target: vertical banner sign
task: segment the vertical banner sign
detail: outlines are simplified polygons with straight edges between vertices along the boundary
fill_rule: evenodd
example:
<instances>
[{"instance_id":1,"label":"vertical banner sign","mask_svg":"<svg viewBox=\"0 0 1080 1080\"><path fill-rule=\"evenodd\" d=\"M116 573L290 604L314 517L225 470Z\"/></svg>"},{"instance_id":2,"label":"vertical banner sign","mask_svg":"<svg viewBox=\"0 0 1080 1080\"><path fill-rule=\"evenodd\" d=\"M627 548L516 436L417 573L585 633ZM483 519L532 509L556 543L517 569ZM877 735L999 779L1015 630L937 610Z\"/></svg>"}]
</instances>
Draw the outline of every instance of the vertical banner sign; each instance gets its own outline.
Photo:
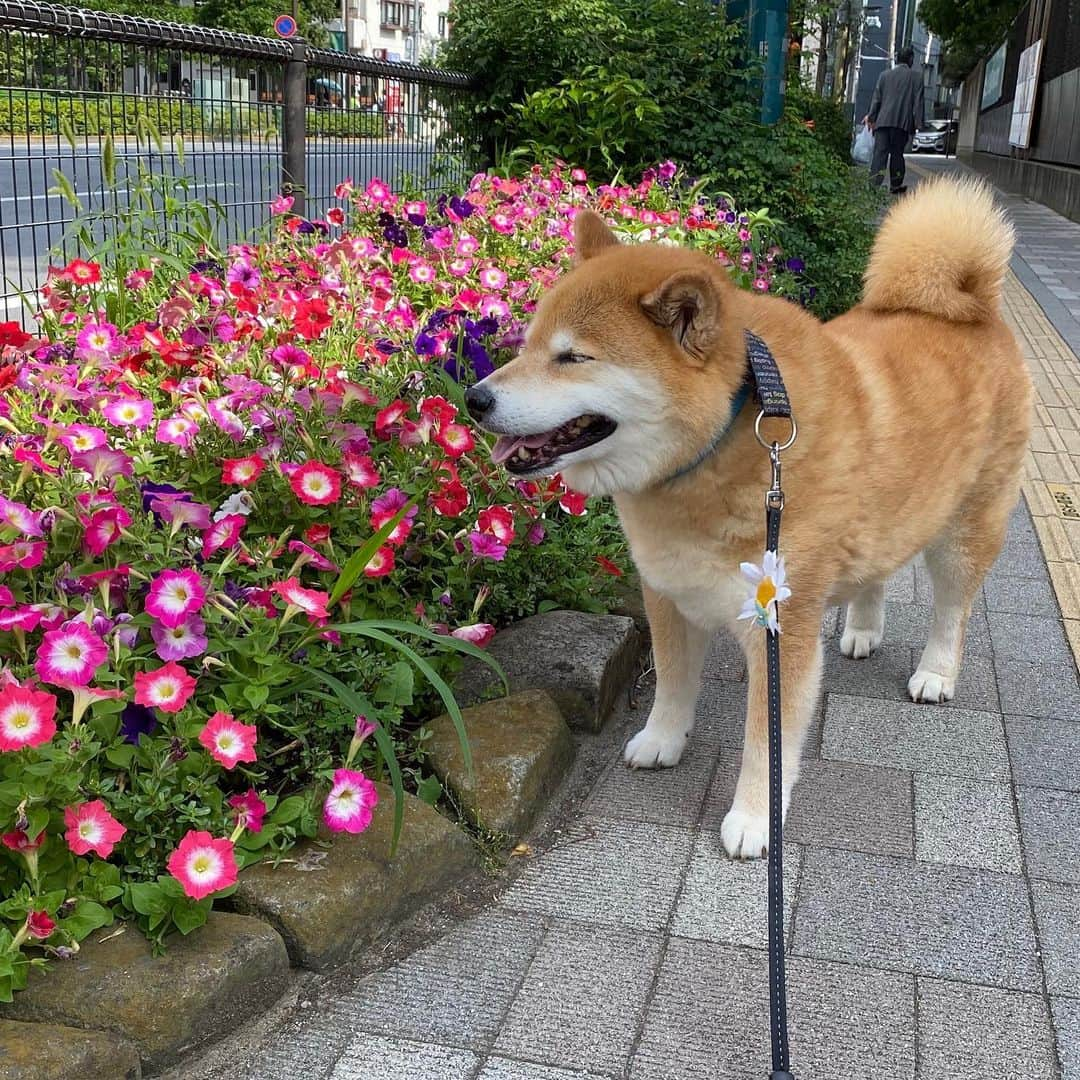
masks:
<instances>
[{"instance_id":1,"label":"vertical banner sign","mask_svg":"<svg viewBox=\"0 0 1080 1080\"><path fill-rule=\"evenodd\" d=\"M1010 131L1010 145L1025 148L1030 147L1033 116L1037 97L1041 60L1041 49L1042 43L1040 39L1024 51L1020 57Z\"/></svg>"}]
</instances>

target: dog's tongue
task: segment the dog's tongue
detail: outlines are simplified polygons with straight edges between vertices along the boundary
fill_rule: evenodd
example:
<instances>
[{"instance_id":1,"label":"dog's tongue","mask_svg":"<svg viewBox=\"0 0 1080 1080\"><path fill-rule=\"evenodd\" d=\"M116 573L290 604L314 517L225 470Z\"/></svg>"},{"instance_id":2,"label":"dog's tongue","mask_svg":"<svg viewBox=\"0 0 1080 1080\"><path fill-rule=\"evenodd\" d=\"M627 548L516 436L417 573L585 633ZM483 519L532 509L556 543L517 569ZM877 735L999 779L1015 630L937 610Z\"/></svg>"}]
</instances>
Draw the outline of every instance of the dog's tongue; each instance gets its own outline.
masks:
<instances>
[{"instance_id":1,"label":"dog's tongue","mask_svg":"<svg viewBox=\"0 0 1080 1080\"><path fill-rule=\"evenodd\" d=\"M544 445L550 437L550 433L542 433L523 437L503 435L499 436L492 450L491 459L495 464L499 464L511 458L519 448L535 449Z\"/></svg>"}]
</instances>

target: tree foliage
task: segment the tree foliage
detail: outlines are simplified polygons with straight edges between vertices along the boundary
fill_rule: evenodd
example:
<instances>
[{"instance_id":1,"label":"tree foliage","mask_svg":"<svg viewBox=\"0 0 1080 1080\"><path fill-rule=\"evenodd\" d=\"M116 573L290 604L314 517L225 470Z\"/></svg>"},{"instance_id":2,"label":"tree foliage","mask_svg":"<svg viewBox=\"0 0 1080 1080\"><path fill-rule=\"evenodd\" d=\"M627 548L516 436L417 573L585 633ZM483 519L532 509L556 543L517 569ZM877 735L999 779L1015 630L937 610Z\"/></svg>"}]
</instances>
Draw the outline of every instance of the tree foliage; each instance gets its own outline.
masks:
<instances>
[{"instance_id":1,"label":"tree foliage","mask_svg":"<svg viewBox=\"0 0 1080 1080\"><path fill-rule=\"evenodd\" d=\"M201 25L234 32L263 36L272 36L274 20L279 14L291 12L290 0L207 0L196 10L196 21ZM323 45L327 40L327 34L321 23L340 17L341 10L339 0L301 0L299 7L299 33L314 44Z\"/></svg>"},{"instance_id":2,"label":"tree foliage","mask_svg":"<svg viewBox=\"0 0 1080 1080\"><path fill-rule=\"evenodd\" d=\"M919 8L919 17L926 27L942 39L944 46L943 71L957 80L966 76L977 63L996 49L1004 39L1012 23L1023 7L1024 0L923 0Z\"/></svg>"}]
</instances>

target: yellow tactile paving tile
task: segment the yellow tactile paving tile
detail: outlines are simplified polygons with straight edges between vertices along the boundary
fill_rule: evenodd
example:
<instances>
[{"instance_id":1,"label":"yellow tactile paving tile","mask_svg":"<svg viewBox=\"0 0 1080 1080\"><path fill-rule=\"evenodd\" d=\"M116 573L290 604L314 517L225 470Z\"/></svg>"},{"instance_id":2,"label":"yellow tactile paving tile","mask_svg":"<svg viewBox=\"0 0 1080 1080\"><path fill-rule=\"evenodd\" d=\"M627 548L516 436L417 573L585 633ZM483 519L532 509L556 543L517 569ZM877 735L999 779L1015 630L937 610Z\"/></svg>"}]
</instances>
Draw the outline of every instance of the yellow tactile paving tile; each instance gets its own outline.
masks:
<instances>
[{"instance_id":1,"label":"yellow tactile paving tile","mask_svg":"<svg viewBox=\"0 0 1080 1080\"><path fill-rule=\"evenodd\" d=\"M1004 294L1005 319L1017 335L1033 376L1037 398L1030 449L1025 459L1025 478L1022 486L1048 566L1074 656L1080 666L1080 363L1020 281L1011 272L1006 279Z\"/></svg>"}]
</instances>

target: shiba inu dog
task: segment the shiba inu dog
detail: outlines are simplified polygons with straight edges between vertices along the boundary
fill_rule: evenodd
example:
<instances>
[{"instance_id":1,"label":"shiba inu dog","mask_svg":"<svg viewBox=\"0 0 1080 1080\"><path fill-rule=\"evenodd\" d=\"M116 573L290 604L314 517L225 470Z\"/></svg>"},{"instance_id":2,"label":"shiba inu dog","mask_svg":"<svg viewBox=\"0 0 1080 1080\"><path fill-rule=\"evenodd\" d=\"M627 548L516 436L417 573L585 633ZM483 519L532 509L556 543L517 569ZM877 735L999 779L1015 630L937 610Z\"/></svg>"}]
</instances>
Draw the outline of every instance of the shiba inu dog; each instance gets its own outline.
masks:
<instances>
[{"instance_id":1,"label":"shiba inu dog","mask_svg":"<svg viewBox=\"0 0 1080 1080\"><path fill-rule=\"evenodd\" d=\"M747 371L745 329L762 338L777 360L799 427L798 441L784 456L785 519L781 548L793 594L781 611L784 808L797 777L802 744L819 699L822 617L829 605L847 604L840 651L854 659L868 657L883 640L885 579L922 551L932 579L935 611L928 641L907 687L913 701L937 703L953 697L973 597L1003 544L1029 433L1033 391L1024 360L998 309L1013 233L984 185L970 181L927 182L894 205L880 229L865 276L864 298L853 310L825 324L786 300L738 291L714 259L680 247L621 245L599 216L585 211L575 219L576 266L541 300L519 356L469 390L466 401L478 424L499 436L492 456L518 477L560 473L577 490L613 497L644 587L658 676L655 701L645 726L625 747L627 765L645 768L677 765L690 734L709 635L722 626L737 635L746 653L749 679L744 751L734 802L721 827L722 842L731 857L758 858L768 847L765 634L736 618L748 590L739 563L761 561L765 543L763 495L770 481L768 456L754 439L755 402L738 407ZM790 430L787 421L765 420L764 437L784 442Z\"/></svg>"}]
</instances>

